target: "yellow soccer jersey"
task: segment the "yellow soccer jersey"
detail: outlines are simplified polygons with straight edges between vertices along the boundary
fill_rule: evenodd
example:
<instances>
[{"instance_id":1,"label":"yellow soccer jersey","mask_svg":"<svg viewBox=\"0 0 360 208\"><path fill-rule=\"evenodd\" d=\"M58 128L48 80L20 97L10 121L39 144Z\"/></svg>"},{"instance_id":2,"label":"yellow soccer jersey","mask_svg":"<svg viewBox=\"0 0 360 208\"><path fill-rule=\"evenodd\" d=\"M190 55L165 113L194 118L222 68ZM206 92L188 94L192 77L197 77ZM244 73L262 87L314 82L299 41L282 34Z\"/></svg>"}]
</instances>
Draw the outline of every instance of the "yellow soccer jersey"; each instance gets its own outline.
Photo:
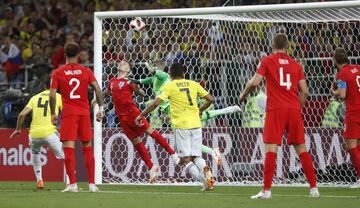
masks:
<instances>
[{"instance_id":1,"label":"yellow soccer jersey","mask_svg":"<svg viewBox=\"0 0 360 208\"><path fill-rule=\"evenodd\" d=\"M163 100L169 99L170 105L172 128L183 129L189 129L200 128L201 124L199 115L199 111L197 99L199 97L204 97L209 93L198 83L190 80L183 79L179 80L174 80L169 83L164 85L162 94L158 97Z\"/></svg>"},{"instance_id":2,"label":"yellow soccer jersey","mask_svg":"<svg viewBox=\"0 0 360 208\"><path fill-rule=\"evenodd\" d=\"M50 91L49 90L45 90L45 91L33 96L29 101L26 107L31 109L32 111L32 119L30 127L30 131L29 131L31 138L44 138L56 132L56 126L54 126L51 122L51 117L49 101L49 95ZM61 95L57 93L56 96L56 114L58 114L62 107L62 104Z\"/></svg>"}]
</instances>

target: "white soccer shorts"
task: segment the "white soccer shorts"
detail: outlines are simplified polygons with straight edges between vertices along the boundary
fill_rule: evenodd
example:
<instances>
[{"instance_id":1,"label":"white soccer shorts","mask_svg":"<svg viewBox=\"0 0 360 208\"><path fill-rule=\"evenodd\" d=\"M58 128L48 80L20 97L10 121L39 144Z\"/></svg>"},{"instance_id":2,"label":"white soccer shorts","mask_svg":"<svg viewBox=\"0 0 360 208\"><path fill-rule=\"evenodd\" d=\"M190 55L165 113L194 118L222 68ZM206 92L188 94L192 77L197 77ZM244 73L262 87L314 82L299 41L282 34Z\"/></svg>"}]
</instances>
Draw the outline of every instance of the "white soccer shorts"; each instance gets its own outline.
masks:
<instances>
[{"instance_id":1,"label":"white soccer shorts","mask_svg":"<svg viewBox=\"0 0 360 208\"><path fill-rule=\"evenodd\" d=\"M39 154L40 152L40 150L43 145L47 145L53 152L55 155L57 159L64 159L64 154L61 142L57 132L55 133L50 135L45 138L31 138L31 136L29 136L29 142L30 148L33 154Z\"/></svg>"},{"instance_id":2,"label":"white soccer shorts","mask_svg":"<svg viewBox=\"0 0 360 208\"><path fill-rule=\"evenodd\" d=\"M175 144L175 148L177 153L180 157L194 156L197 157L201 156L202 135L202 131L201 127L196 129L174 129Z\"/></svg>"}]
</instances>

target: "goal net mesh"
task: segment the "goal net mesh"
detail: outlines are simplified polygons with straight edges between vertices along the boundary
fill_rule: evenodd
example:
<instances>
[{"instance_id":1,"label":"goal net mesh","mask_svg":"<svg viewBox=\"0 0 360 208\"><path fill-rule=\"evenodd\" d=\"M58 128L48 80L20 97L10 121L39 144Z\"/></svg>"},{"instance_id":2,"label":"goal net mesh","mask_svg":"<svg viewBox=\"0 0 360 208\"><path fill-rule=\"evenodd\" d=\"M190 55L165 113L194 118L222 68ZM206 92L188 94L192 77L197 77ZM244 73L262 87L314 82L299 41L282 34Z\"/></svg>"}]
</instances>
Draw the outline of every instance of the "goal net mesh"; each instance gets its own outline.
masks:
<instances>
[{"instance_id":1,"label":"goal net mesh","mask_svg":"<svg viewBox=\"0 0 360 208\"><path fill-rule=\"evenodd\" d=\"M219 109L238 104L239 94L254 73L261 57L271 54L271 39L277 32L287 33L290 43L288 54L302 64L309 87L310 96L302 111L304 118L306 145L314 161L318 183L334 185L346 185L356 181L356 175L351 165L342 134L342 113L334 115L338 120L339 127L324 127L322 121L331 100L329 89L333 81L336 70L332 62L332 52L338 45L348 49L351 63L360 64L360 7L349 8L261 12L226 14L167 17L141 17L146 24L142 32L133 31L128 28L132 17L102 18L102 69L104 90L109 80L117 74L116 63L122 60L130 61L132 68L132 78L141 79L151 76L145 65L145 61L162 59L165 63L167 72L172 63L181 62L187 66L186 78L206 82L205 88L215 97L214 109ZM218 184L261 184L263 175L264 145L262 139L262 128L244 127L244 118L245 104L240 106L243 112L219 116L207 121L203 128L203 144L212 148L219 148L222 153L222 164L217 168L214 158L208 154L202 154L211 168ZM103 154L102 175L104 183L147 183L148 179L147 169L132 144L122 132L110 98L105 100L106 112L106 120L102 127ZM159 183L187 183L192 181L190 176L185 173L184 168L174 165L165 150L150 137L144 136L143 141L148 149L154 163L160 166ZM305 184L306 180L302 171L300 162L292 146L283 145L278 151L276 172L274 178L274 184ZM174 146L174 139L167 116L157 109L148 119L155 128ZM136 103L142 111L155 96L150 85L141 85L147 94L146 98L134 97ZM286 144L286 132L283 143Z\"/></svg>"}]
</instances>

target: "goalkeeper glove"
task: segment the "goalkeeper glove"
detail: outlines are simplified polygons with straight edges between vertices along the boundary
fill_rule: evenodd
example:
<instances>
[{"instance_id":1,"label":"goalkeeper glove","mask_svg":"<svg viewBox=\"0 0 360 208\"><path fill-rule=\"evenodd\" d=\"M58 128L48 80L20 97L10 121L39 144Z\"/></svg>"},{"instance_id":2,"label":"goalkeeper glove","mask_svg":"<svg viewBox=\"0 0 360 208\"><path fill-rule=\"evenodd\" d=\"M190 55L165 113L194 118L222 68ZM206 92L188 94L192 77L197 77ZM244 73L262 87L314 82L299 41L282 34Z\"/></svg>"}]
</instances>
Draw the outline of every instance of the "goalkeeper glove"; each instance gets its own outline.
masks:
<instances>
[{"instance_id":1,"label":"goalkeeper glove","mask_svg":"<svg viewBox=\"0 0 360 208\"><path fill-rule=\"evenodd\" d=\"M140 80L139 80L132 78L126 78L131 82L129 83L140 84Z\"/></svg>"},{"instance_id":2,"label":"goalkeeper glove","mask_svg":"<svg viewBox=\"0 0 360 208\"><path fill-rule=\"evenodd\" d=\"M154 64L152 60L147 60L149 61L145 62L145 65L147 69L148 69L151 74L154 74L156 69L156 66L155 68Z\"/></svg>"}]
</instances>

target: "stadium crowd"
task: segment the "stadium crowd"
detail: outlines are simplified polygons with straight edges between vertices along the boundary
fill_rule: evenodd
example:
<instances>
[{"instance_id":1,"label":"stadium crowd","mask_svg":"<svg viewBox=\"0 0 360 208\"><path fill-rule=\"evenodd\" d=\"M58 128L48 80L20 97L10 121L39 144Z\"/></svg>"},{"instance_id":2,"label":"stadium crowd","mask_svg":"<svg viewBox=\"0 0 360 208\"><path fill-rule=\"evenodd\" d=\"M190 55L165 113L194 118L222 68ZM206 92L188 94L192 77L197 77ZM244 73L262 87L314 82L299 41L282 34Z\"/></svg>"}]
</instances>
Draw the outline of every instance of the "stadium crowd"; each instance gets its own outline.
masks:
<instances>
[{"instance_id":1,"label":"stadium crowd","mask_svg":"<svg viewBox=\"0 0 360 208\"><path fill-rule=\"evenodd\" d=\"M341 44L356 57L360 55L360 41L359 22L331 23L318 24L312 23L304 24L236 23L236 27L232 27L225 21L197 21L189 22L173 19L173 24L162 24L164 19L155 19L147 21L147 28L158 29L138 34L129 32L127 23L130 19L118 19L119 22L107 20L104 24L104 29L109 31L108 36L104 36L105 43L103 48L104 58L108 63L124 59L139 63L150 59L163 59L168 65L177 61L183 61L191 66L193 79L198 80L203 79L207 80L210 91L221 100L226 99L230 103L237 102L237 94L243 86L237 83L244 83L253 72L262 56L270 53L269 41L274 33L281 31L288 33L291 43L289 54L295 57L299 57L309 78L310 86L313 95L327 96L333 73L331 60L319 60L313 58L331 57L331 53L335 47ZM63 46L66 42L75 41L79 43L81 49L79 63L92 67L93 49L93 11L144 9L219 6L227 1L221 0L180 0L176 1L166 0L156 0L142 1L138 0L102 1L74 0L63 1L51 0L32 1L28 0L2 0L0 10L0 94L1 100L0 127L11 127L15 125L16 112L24 106L30 96L40 91L42 84L40 78L51 72L55 68L65 63L64 50ZM226 87L231 90L225 93L219 90L222 86L221 74L224 66L228 69L234 70L228 78ZM133 75L137 78L141 78L147 74L145 67L134 63ZM250 1L237 1L243 4L285 3L305 1ZM117 25L123 25L125 29L118 34L112 33ZM215 63L209 60L221 60ZM104 80L109 79L104 75ZM175 31L174 25L178 25Z\"/></svg>"}]
</instances>

